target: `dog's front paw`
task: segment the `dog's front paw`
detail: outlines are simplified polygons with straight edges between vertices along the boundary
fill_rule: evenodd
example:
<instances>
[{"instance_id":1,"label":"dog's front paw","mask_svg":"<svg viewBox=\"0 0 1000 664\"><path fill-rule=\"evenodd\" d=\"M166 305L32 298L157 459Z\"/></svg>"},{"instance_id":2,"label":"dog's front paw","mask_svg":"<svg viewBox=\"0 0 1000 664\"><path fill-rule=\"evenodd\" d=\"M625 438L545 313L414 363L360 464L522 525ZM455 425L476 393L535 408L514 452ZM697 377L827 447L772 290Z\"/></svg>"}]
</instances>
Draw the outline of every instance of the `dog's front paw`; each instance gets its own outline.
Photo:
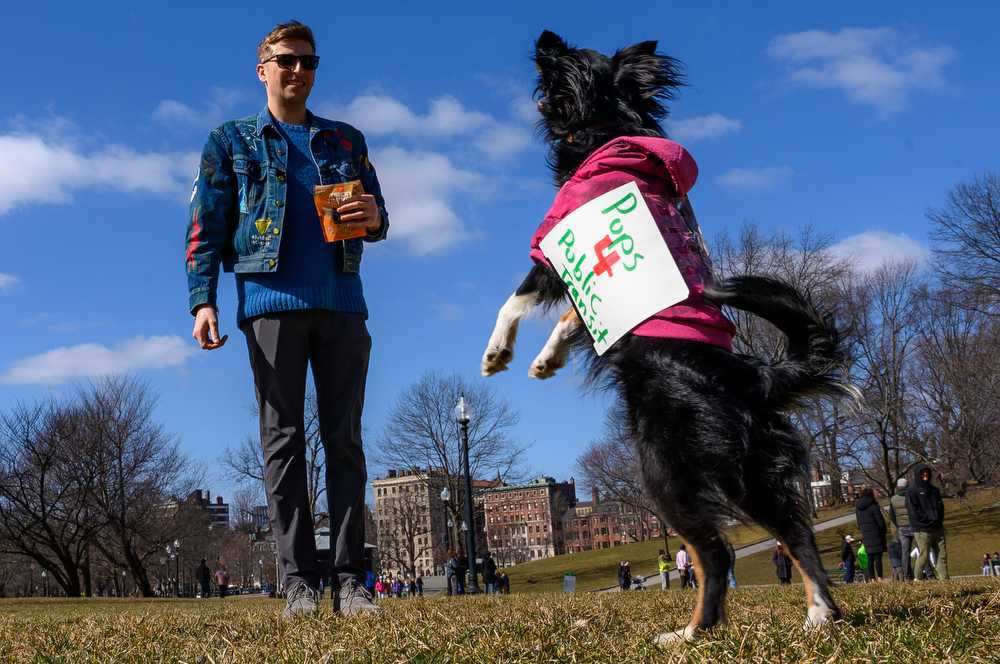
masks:
<instances>
[{"instance_id":1,"label":"dog's front paw","mask_svg":"<svg viewBox=\"0 0 1000 664\"><path fill-rule=\"evenodd\" d=\"M558 352L552 352L547 344L540 354L533 360L529 372L529 377L541 380L553 377L557 371L565 366L569 355L562 349Z\"/></svg>"},{"instance_id":2,"label":"dog's front paw","mask_svg":"<svg viewBox=\"0 0 1000 664\"><path fill-rule=\"evenodd\" d=\"M554 358L546 358L540 356L532 362L531 368L529 371L529 376L536 379L543 380L553 377L557 371L565 365L565 360L561 361Z\"/></svg>"},{"instance_id":3,"label":"dog's front paw","mask_svg":"<svg viewBox=\"0 0 1000 664\"><path fill-rule=\"evenodd\" d=\"M501 371L507 370L509 364L513 357L513 351L508 348L491 346L486 349L481 362L481 372L483 376L491 376Z\"/></svg>"}]
</instances>

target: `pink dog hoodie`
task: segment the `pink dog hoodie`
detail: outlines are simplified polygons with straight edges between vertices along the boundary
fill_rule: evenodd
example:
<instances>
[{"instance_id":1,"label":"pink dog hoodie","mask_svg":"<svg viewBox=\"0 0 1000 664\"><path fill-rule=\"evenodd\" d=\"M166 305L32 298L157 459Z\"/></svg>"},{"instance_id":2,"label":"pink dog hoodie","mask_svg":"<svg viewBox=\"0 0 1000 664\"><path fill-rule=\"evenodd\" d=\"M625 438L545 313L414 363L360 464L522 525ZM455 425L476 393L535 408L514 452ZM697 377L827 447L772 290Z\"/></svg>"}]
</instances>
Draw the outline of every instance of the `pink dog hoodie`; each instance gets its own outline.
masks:
<instances>
[{"instance_id":1,"label":"pink dog hoodie","mask_svg":"<svg viewBox=\"0 0 1000 664\"><path fill-rule=\"evenodd\" d=\"M729 349L736 329L717 307L703 298L704 287L712 282L711 264L696 228L692 230L675 206L676 201L685 197L696 181L698 169L691 155L678 143L658 137L621 137L612 140L592 153L560 190L532 239L530 257L539 263L548 264L540 248L541 239L567 215L589 201L615 188L634 181L642 194L691 293L686 300L659 312L634 328L632 335L698 341Z\"/></svg>"}]
</instances>

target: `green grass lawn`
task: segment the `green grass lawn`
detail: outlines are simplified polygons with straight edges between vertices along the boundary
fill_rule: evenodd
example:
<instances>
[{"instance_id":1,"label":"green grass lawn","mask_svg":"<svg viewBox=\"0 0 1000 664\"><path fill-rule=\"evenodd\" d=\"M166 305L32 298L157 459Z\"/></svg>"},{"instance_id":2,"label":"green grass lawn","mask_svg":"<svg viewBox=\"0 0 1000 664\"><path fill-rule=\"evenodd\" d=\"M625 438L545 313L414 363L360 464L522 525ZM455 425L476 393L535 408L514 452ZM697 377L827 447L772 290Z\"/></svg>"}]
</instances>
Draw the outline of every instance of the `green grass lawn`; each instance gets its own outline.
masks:
<instances>
[{"instance_id":1,"label":"green grass lawn","mask_svg":"<svg viewBox=\"0 0 1000 664\"><path fill-rule=\"evenodd\" d=\"M949 573L953 575L980 574L982 553L1000 550L1000 508L989 508L1000 500L1000 489L984 489L970 494L965 505L956 500L945 500L945 523ZM773 551L768 551L737 560L736 573L739 582L743 584L763 584L778 583L772 560ZM859 537L857 526L852 524L818 533L817 540L826 569L833 579L840 579L839 565L842 533L851 533L855 538ZM883 554L883 569L886 576L891 576L888 554ZM793 581L800 581L798 573L794 572Z\"/></svg>"},{"instance_id":2,"label":"green grass lawn","mask_svg":"<svg viewBox=\"0 0 1000 664\"><path fill-rule=\"evenodd\" d=\"M663 539L623 545L611 548L571 554L525 563L508 569L512 588L520 592L546 592L561 591L563 586L563 575L569 571L575 572L577 579L577 589L581 591L598 589L615 585L617 581L617 570L620 560L629 560L633 574L647 575L656 572L658 551L663 547ZM770 537L762 527L738 525L727 531L732 543L737 547L761 541ZM822 521L852 511L854 506L838 506L820 511L816 521ZM670 552L675 554L682 540L670 538Z\"/></svg>"},{"instance_id":3,"label":"green grass lawn","mask_svg":"<svg viewBox=\"0 0 1000 664\"><path fill-rule=\"evenodd\" d=\"M843 620L815 633L802 628L805 608L801 587L740 587L729 601L729 624L696 641L664 652L651 643L656 633L686 624L694 599L693 593L679 590L620 594L561 593L390 600L381 616L346 618L332 616L328 611L290 623L279 621L280 600L237 598L222 600L0 600L0 661L21 662L269 662L651 662L656 661L713 662L995 662L1000 652L1000 584L993 578L914 584L867 584L838 589L837 598L846 614Z\"/></svg>"}]
</instances>

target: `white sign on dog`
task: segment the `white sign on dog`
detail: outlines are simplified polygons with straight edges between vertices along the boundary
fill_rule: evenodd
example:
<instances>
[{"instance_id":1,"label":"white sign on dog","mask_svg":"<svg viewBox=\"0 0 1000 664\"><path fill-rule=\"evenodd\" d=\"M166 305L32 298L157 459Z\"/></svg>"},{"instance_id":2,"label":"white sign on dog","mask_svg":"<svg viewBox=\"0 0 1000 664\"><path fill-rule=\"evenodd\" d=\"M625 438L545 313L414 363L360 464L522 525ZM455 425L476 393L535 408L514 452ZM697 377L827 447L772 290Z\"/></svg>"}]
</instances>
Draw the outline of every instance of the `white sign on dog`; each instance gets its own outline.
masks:
<instances>
[{"instance_id":1,"label":"white sign on dog","mask_svg":"<svg viewBox=\"0 0 1000 664\"><path fill-rule=\"evenodd\" d=\"M589 201L565 217L541 241L540 248L567 286L577 312L593 338L595 351L601 355L619 339L654 314L688 298L689 290L636 183L630 182Z\"/></svg>"}]
</instances>

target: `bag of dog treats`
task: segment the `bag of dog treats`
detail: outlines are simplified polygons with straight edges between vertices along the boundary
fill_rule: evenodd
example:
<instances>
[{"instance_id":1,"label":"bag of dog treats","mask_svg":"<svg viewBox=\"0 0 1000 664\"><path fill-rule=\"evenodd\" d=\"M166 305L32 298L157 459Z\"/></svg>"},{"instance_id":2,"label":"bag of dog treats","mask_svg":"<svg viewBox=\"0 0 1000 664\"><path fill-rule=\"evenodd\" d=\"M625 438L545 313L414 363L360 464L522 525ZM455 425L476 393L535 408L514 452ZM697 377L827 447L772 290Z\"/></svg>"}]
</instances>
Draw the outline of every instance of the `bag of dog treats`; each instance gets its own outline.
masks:
<instances>
[{"instance_id":1,"label":"bag of dog treats","mask_svg":"<svg viewBox=\"0 0 1000 664\"><path fill-rule=\"evenodd\" d=\"M363 185L358 179L348 182L326 185L319 185L314 188L314 201L321 224L326 242L330 243L338 241L366 236L366 231L362 226L352 227L341 221L336 209L349 199L364 193Z\"/></svg>"}]
</instances>

